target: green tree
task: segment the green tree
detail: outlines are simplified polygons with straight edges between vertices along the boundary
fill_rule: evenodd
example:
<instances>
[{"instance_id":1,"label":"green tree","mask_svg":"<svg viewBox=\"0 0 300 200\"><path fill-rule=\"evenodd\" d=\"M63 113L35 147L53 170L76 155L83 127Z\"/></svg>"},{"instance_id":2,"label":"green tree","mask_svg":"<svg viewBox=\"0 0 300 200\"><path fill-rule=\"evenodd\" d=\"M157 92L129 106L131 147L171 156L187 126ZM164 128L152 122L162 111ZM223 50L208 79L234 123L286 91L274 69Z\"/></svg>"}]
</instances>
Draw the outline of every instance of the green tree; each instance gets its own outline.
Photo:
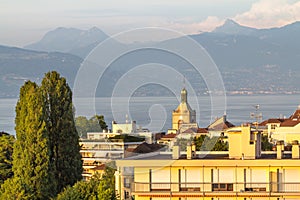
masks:
<instances>
[{"instance_id":1,"label":"green tree","mask_svg":"<svg viewBox=\"0 0 300 200\"><path fill-rule=\"evenodd\" d=\"M107 126L108 127L106 123L103 115L95 115L89 120L94 121L96 121L99 126L100 126L101 130L107 130Z\"/></svg>"},{"instance_id":2,"label":"green tree","mask_svg":"<svg viewBox=\"0 0 300 200\"><path fill-rule=\"evenodd\" d=\"M100 179L99 177L95 176L94 177L93 176L89 182L83 181L78 181L73 187L69 186L68 186L64 189L62 193L61 193L57 196L57 200L83 200L81 199L88 200L98 200L97 195L97 187L99 183Z\"/></svg>"},{"instance_id":3,"label":"green tree","mask_svg":"<svg viewBox=\"0 0 300 200\"><path fill-rule=\"evenodd\" d=\"M64 191L57 196L57 200L80 200L84 199L89 200L116 200L115 191L114 173L115 171L114 169L110 167L106 167L104 174L101 177L98 173L92 177L90 181L86 182L87 181L80 181L78 182L72 187L69 186L64 189Z\"/></svg>"},{"instance_id":4,"label":"green tree","mask_svg":"<svg viewBox=\"0 0 300 200\"><path fill-rule=\"evenodd\" d=\"M15 141L15 140L14 136L10 135L9 134L4 132L0 132L0 185L3 184L4 181L9 178L12 177L13 174L12 169L12 161L13 145Z\"/></svg>"},{"instance_id":5,"label":"green tree","mask_svg":"<svg viewBox=\"0 0 300 200\"><path fill-rule=\"evenodd\" d=\"M0 199L3 200L12 200L31 199L26 194L23 186L22 185L21 180L16 178L8 178L1 186L0 195Z\"/></svg>"},{"instance_id":6,"label":"green tree","mask_svg":"<svg viewBox=\"0 0 300 200\"><path fill-rule=\"evenodd\" d=\"M43 100L39 94L39 87L34 83L29 81L24 84L20 90L20 96L16 108L16 117L15 121L16 125L16 135L17 139L14 144L13 159L13 171L14 175L13 178L7 180L3 185L1 199L48 199L54 196L52 189L53 176L50 170L50 164L49 153L50 153L48 136L45 127L45 122L43 121L42 104Z\"/></svg>"},{"instance_id":7,"label":"green tree","mask_svg":"<svg viewBox=\"0 0 300 200\"><path fill-rule=\"evenodd\" d=\"M273 144L269 142L268 137L269 136L263 135L262 136L261 141L262 151L271 151L273 147Z\"/></svg>"},{"instance_id":8,"label":"green tree","mask_svg":"<svg viewBox=\"0 0 300 200\"><path fill-rule=\"evenodd\" d=\"M80 137L85 138L87 137L87 132L100 132L104 130L107 130L107 126L103 115L95 115L89 119L83 116L80 116L76 117L75 122L78 133Z\"/></svg>"},{"instance_id":9,"label":"green tree","mask_svg":"<svg viewBox=\"0 0 300 200\"><path fill-rule=\"evenodd\" d=\"M213 137L211 138L204 135L202 135L202 136L194 138L194 142L196 146L196 150L199 151L228 151L228 143L223 141L222 138L218 137Z\"/></svg>"},{"instance_id":10,"label":"green tree","mask_svg":"<svg viewBox=\"0 0 300 200\"><path fill-rule=\"evenodd\" d=\"M75 123L76 127L79 137L85 138L87 137L87 133L89 128L89 121L86 117L82 116L78 116L77 118L76 116Z\"/></svg>"},{"instance_id":11,"label":"green tree","mask_svg":"<svg viewBox=\"0 0 300 200\"><path fill-rule=\"evenodd\" d=\"M101 200L114 200L116 199L115 192L115 176L114 178L115 169L112 167L107 167L105 168L105 172L103 175L101 179L97 190L98 192L98 199Z\"/></svg>"},{"instance_id":12,"label":"green tree","mask_svg":"<svg viewBox=\"0 0 300 200\"><path fill-rule=\"evenodd\" d=\"M46 130L49 138L49 142L51 166L51 171L53 172L56 183L56 188L52 190L56 193L59 193L66 186L75 184L77 181L82 179L82 164L80 152L79 139L75 124L72 100L72 93L70 88L67 83L65 78L61 77L58 73L54 71L46 74L42 81L41 88L41 94L44 102L43 107L44 118Z\"/></svg>"}]
</instances>

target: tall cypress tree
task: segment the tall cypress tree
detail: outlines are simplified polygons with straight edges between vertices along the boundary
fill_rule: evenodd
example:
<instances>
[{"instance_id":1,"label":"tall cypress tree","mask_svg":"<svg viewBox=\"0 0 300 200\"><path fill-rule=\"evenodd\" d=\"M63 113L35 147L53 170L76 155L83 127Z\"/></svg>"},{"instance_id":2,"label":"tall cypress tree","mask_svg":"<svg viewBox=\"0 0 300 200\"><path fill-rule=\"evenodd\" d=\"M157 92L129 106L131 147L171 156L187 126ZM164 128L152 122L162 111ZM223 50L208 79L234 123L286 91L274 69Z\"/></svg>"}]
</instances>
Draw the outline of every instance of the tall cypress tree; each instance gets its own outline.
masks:
<instances>
[{"instance_id":1,"label":"tall cypress tree","mask_svg":"<svg viewBox=\"0 0 300 200\"><path fill-rule=\"evenodd\" d=\"M42 81L41 90L44 103L43 107L44 109L44 117L46 129L49 136L50 150L51 170L53 171L57 186L55 192L58 193L63 190L64 187L75 184L77 181L82 179L82 164L80 152L79 139L78 134L76 130L73 110L72 97L72 93L70 88L66 82L66 79L61 77L57 72L48 72Z\"/></svg>"},{"instance_id":2,"label":"tall cypress tree","mask_svg":"<svg viewBox=\"0 0 300 200\"><path fill-rule=\"evenodd\" d=\"M7 179L13 176L12 167L12 161L13 145L15 141L15 140L14 136L10 135L9 134L4 132L0 132L0 185Z\"/></svg>"},{"instance_id":3,"label":"tall cypress tree","mask_svg":"<svg viewBox=\"0 0 300 200\"><path fill-rule=\"evenodd\" d=\"M43 120L42 103L43 102L37 85L29 81L24 84L24 85L20 90L20 96L16 108L16 117L15 121L16 125L16 135L17 139L14 145L13 158L13 171L14 175L13 180L8 180L7 184L14 184L9 186L8 190L12 189L14 191L5 191L2 196L2 200L6 198L5 195L11 199L48 199L54 196L53 191L53 178L50 166L50 161L49 157L50 153L48 135L46 131L45 124ZM4 191L7 188L3 187Z\"/></svg>"}]
</instances>

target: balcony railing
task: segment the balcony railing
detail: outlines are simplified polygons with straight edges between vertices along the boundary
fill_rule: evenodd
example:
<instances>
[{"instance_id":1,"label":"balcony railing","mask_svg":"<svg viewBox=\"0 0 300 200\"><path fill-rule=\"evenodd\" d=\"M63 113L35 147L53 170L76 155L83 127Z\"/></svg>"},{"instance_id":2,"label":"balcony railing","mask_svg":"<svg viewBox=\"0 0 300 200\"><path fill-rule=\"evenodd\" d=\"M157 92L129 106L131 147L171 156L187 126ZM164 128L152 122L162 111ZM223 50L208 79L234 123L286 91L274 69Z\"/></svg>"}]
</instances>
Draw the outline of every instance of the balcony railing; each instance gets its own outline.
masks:
<instances>
[{"instance_id":1,"label":"balcony railing","mask_svg":"<svg viewBox=\"0 0 300 200\"><path fill-rule=\"evenodd\" d=\"M267 182L261 183L263 182L231 183L222 183L192 182L170 183L159 183L155 182L151 183L141 182L135 182L132 186L132 191L136 193L153 192L153 193L158 192L188 192L195 193L200 192L207 193L211 192L218 193L249 193L298 193L300 196L300 182Z\"/></svg>"}]
</instances>

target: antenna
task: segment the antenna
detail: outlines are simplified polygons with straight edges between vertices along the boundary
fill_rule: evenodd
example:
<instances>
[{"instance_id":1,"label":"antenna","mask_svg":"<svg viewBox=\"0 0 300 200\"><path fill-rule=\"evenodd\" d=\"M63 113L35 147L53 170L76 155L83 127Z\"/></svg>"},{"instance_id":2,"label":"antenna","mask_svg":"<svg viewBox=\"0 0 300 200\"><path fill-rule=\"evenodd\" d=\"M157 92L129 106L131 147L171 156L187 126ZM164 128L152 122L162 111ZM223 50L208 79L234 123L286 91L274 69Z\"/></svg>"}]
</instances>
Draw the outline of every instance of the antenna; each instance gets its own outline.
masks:
<instances>
[{"instance_id":1,"label":"antenna","mask_svg":"<svg viewBox=\"0 0 300 200\"><path fill-rule=\"evenodd\" d=\"M252 120L254 117L255 121L255 122L252 123L255 124L257 130L258 128L258 123L261 122L262 118L262 113L260 112L259 114L260 105L258 104L253 106L255 108L255 112L254 113L250 113L250 116Z\"/></svg>"},{"instance_id":2,"label":"antenna","mask_svg":"<svg viewBox=\"0 0 300 200\"><path fill-rule=\"evenodd\" d=\"M187 87L186 86L186 78L184 74L183 76L183 88Z\"/></svg>"}]
</instances>

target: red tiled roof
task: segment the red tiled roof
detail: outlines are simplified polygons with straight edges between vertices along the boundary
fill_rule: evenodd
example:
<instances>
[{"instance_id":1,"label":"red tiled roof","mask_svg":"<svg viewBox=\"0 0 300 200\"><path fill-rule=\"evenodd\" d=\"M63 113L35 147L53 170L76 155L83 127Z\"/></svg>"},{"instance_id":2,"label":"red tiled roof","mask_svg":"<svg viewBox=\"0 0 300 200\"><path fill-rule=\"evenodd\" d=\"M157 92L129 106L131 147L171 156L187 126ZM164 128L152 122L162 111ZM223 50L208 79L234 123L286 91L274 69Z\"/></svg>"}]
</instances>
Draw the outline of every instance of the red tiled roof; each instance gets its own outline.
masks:
<instances>
[{"instance_id":1,"label":"red tiled roof","mask_svg":"<svg viewBox=\"0 0 300 200\"><path fill-rule=\"evenodd\" d=\"M300 120L287 119L283 121L280 125L282 127L291 127L295 126L300 123Z\"/></svg>"},{"instance_id":2,"label":"red tiled roof","mask_svg":"<svg viewBox=\"0 0 300 200\"><path fill-rule=\"evenodd\" d=\"M285 120L284 119L278 118L272 118L268 119L260 123L259 126L264 126L270 123L281 123Z\"/></svg>"},{"instance_id":3,"label":"red tiled roof","mask_svg":"<svg viewBox=\"0 0 300 200\"><path fill-rule=\"evenodd\" d=\"M101 165L96 166L92 169L95 170L105 170L106 165L105 164L101 164Z\"/></svg>"},{"instance_id":4,"label":"red tiled roof","mask_svg":"<svg viewBox=\"0 0 300 200\"><path fill-rule=\"evenodd\" d=\"M214 126L208 129L215 130L224 130L235 126L231 123L227 121L224 122L226 123L221 123Z\"/></svg>"},{"instance_id":5,"label":"red tiled roof","mask_svg":"<svg viewBox=\"0 0 300 200\"><path fill-rule=\"evenodd\" d=\"M300 120L300 109L298 109L292 114L294 115L291 115L289 119L295 119Z\"/></svg>"},{"instance_id":6,"label":"red tiled roof","mask_svg":"<svg viewBox=\"0 0 300 200\"><path fill-rule=\"evenodd\" d=\"M197 128L190 128L186 130L181 133L197 133Z\"/></svg>"},{"instance_id":7,"label":"red tiled roof","mask_svg":"<svg viewBox=\"0 0 300 200\"><path fill-rule=\"evenodd\" d=\"M162 139L163 139L167 138L165 139L170 138L174 138L178 135L176 134L168 134L162 137Z\"/></svg>"},{"instance_id":8,"label":"red tiled roof","mask_svg":"<svg viewBox=\"0 0 300 200\"><path fill-rule=\"evenodd\" d=\"M127 148L126 151L129 152L134 152L135 148Z\"/></svg>"},{"instance_id":9,"label":"red tiled roof","mask_svg":"<svg viewBox=\"0 0 300 200\"><path fill-rule=\"evenodd\" d=\"M208 133L208 132L207 128L198 128L197 133Z\"/></svg>"},{"instance_id":10,"label":"red tiled roof","mask_svg":"<svg viewBox=\"0 0 300 200\"><path fill-rule=\"evenodd\" d=\"M134 149L133 153L148 153L156 151L162 148L163 146L159 144L149 144L145 142L141 144Z\"/></svg>"}]
</instances>

